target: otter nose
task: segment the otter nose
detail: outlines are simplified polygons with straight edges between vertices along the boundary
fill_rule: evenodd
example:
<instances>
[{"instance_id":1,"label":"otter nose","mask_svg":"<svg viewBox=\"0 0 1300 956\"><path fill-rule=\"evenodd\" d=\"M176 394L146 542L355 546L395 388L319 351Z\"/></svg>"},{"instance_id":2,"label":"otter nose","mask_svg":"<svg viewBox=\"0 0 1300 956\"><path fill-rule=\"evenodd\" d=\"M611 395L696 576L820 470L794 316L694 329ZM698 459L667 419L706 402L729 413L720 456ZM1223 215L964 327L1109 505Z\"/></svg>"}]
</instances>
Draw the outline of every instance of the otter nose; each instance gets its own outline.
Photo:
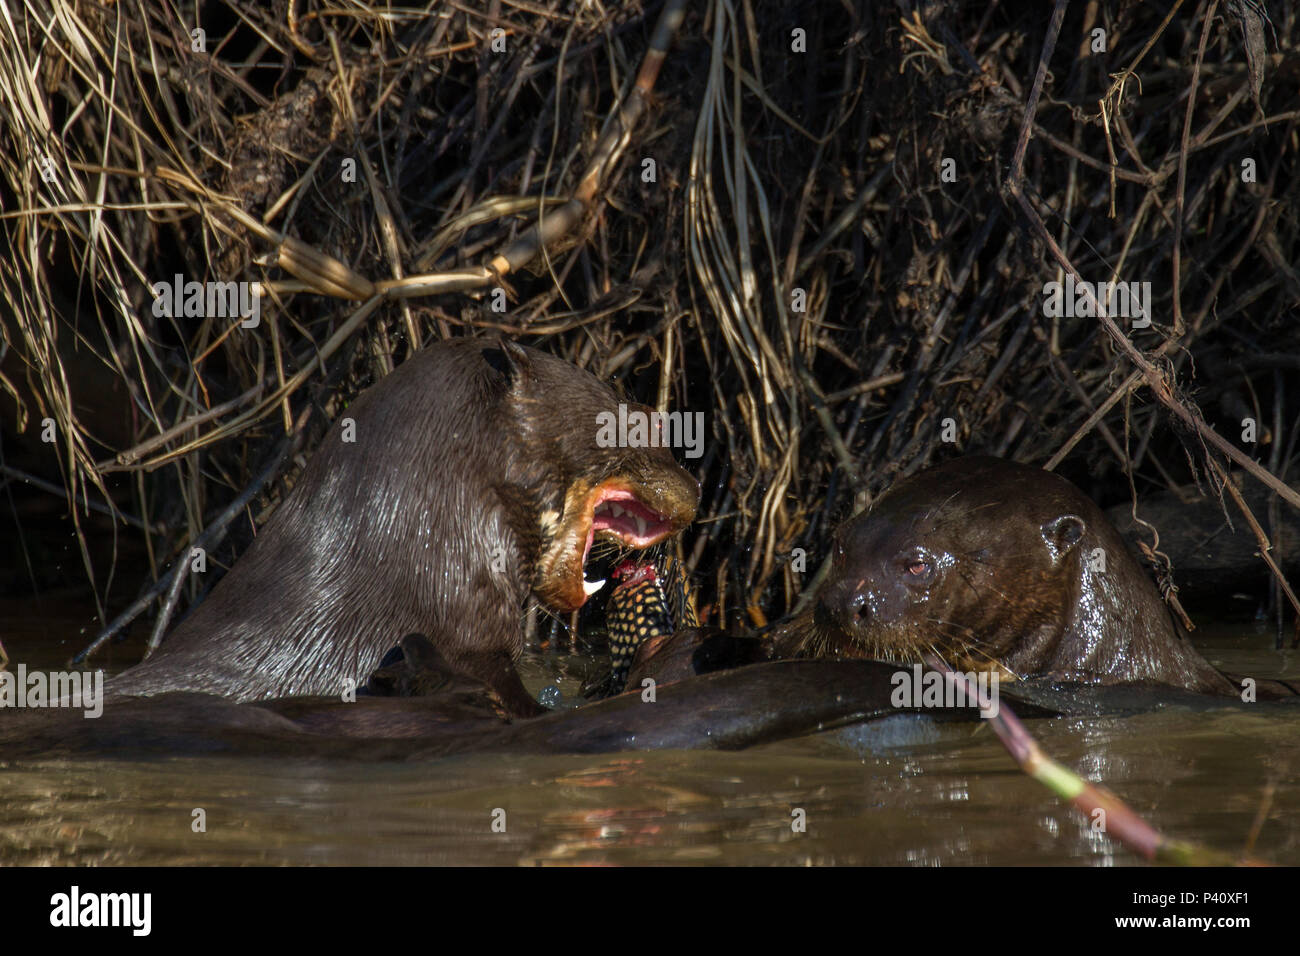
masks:
<instances>
[{"instance_id":1,"label":"otter nose","mask_svg":"<svg viewBox=\"0 0 1300 956\"><path fill-rule=\"evenodd\" d=\"M867 592L863 582L842 582L829 592L823 600L823 605L840 626L846 630L856 630L866 625L871 615Z\"/></svg>"}]
</instances>

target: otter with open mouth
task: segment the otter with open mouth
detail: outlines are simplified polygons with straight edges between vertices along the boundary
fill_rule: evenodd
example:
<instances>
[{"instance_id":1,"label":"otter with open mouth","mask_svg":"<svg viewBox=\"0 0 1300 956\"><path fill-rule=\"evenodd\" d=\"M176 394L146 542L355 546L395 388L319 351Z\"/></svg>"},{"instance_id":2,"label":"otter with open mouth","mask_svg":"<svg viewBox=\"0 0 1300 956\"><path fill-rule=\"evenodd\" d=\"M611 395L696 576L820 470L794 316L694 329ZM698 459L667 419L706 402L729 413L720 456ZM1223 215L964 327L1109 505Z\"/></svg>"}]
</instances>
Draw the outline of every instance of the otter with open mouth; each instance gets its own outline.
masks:
<instances>
[{"instance_id":1,"label":"otter with open mouth","mask_svg":"<svg viewBox=\"0 0 1300 956\"><path fill-rule=\"evenodd\" d=\"M244 700L311 694L336 695L363 683L398 636L411 632L426 633L450 664L489 685L513 715L528 716L541 712L514 669L524 645L523 608L530 593L556 614L576 611L604 582L586 582L584 568L597 537L629 550L649 547L677 532L695 516L700 486L663 447L602 447L596 415L619 408L614 391L589 373L544 352L510 343L468 338L440 342L417 354L364 393L343 412L269 522L208 598L178 625L154 656L108 682L110 694L144 695L176 690L204 691Z\"/></svg>"}]
</instances>

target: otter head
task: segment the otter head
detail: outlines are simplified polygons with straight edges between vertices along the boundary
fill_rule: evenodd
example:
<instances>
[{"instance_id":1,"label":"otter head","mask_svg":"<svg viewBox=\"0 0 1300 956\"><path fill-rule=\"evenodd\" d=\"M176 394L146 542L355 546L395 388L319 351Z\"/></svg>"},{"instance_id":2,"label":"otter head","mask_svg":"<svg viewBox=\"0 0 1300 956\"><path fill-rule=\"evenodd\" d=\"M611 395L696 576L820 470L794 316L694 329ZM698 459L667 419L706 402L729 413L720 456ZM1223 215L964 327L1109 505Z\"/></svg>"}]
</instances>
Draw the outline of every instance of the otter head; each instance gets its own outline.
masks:
<instances>
[{"instance_id":1,"label":"otter head","mask_svg":"<svg viewBox=\"0 0 1300 956\"><path fill-rule=\"evenodd\" d=\"M1003 462L973 469L968 458L961 475L949 475L944 465L898 483L869 509L843 525L835 534L831 573L794 649L799 653L913 662L932 652L954 665L978 670L998 665L1010 677L1023 647L1059 639L1080 596L1080 544L1088 530L1085 519L1061 506L1069 503L1028 484L1060 481L1042 472Z\"/></svg>"},{"instance_id":2,"label":"otter head","mask_svg":"<svg viewBox=\"0 0 1300 956\"><path fill-rule=\"evenodd\" d=\"M694 518L700 494L698 482L676 463L671 450L660 443L658 431L627 431L612 442L602 422L626 420L650 422L651 409L634 403L622 403L610 387L559 358L502 341L499 355L508 367L520 440L543 454L526 456L528 461L543 462L536 473L518 476L516 481L529 489L537 524L534 535L538 543L532 581L532 592L549 608L558 612L575 612L605 582L585 580L585 565L596 539L630 550L646 549L681 530Z\"/></svg>"}]
</instances>

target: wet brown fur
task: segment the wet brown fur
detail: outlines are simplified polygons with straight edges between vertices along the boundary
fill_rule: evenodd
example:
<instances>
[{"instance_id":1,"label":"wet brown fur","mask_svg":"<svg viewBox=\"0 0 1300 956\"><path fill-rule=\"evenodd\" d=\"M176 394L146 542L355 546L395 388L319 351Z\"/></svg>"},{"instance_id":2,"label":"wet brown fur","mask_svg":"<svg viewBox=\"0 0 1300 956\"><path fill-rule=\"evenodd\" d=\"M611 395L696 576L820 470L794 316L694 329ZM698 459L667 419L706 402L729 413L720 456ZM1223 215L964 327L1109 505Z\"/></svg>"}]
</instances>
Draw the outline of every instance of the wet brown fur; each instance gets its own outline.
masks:
<instances>
[{"instance_id":1,"label":"wet brown fur","mask_svg":"<svg viewBox=\"0 0 1300 956\"><path fill-rule=\"evenodd\" d=\"M1155 588L1098 507L1065 479L1035 468L993 458L959 458L902 481L837 531L833 567L813 609L781 628L773 640L783 656L862 657L912 664L932 652L960 670L997 668L1005 678L1044 676L1083 681L1165 684L1203 692L1229 694L1236 691L1177 631ZM934 577L926 585L909 584L909 567L932 567ZM1097 548L1105 555L1106 570L1093 567L1090 560Z\"/></svg>"},{"instance_id":2,"label":"wet brown fur","mask_svg":"<svg viewBox=\"0 0 1300 956\"><path fill-rule=\"evenodd\" d=\"M157 655L108 683L110 692L134 695L193 689L245 700L311 694L336 695L364 682L386 651L408 632L426 633L450 664L489 685L515 714L534 714L538 707L520 683L514 664L523 650L522 609L530 591L555 612L569 611L582 603L582 555L590 514L581 511L602 482L627 489L679 530L694 516L699 487L664 448L597 447L597 412L617 412L615 392L588 373L541 351L479 339L458 339L428 347L360 396L339 418L289 494L246 552L202 604L170 634ZM355 443L343 441L343 422L355 421Z\"/></svg>"}]
</instances>

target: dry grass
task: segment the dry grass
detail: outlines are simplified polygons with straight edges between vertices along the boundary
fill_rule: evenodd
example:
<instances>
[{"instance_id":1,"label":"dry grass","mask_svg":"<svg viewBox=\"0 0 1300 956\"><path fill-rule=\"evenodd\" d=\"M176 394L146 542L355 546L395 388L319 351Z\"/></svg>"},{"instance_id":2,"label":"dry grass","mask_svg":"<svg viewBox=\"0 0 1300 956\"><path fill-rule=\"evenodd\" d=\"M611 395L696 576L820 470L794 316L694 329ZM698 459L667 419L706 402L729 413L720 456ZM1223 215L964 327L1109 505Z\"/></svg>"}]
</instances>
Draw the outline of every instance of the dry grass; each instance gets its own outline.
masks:
<instances>
[{"instance_id":1,"label":"dry grass","mask_svg":"<svg viewBox=\"0 0 1300 956\"><path fill-rule=\"evenodd\" d=\"M697 467L706 495L685 552L713 618L779 616L804 592L832 527L884 485L943 454L948 430L962 450L1062 465L1072 476L1174 484L1226 457L1202 426L1237 446L1243 408L1272 440L1239 452L1286 481L1298 438L1297 120L1295 18L1241 25L1215 3L1073 5L1054 36L1045 11L954 2L903 15L869 2L791 7L771 0L715 0L690 7L672 45L652 36L663 6L543 2L363 6L339 1L201 4L207 52L192 52L193 5L13 0L0 13L0 136L4 389L20 400L19 431L53 418L65 492L84 525L89 502L114 502L146 541L155 576L237 496L290 467L286 433L309 443L338 405L426 342L452 334L501 331L555 351L649 402L708 413L712 439ZM1064 276L1063 260L1086 278L1151 281L1154 327L1117 338L1096 320L1044 317L1041 286ZM179 273L188 279L255 280L265 290L262 328L242 331L232 320L155 318L150 284ZM88 393L69 360L76 353L122 385L115 397ZM1056 44L1037 99L1030 97L1047 37ZM487 289L506 288L508 311L492 312ZM1091 29L1105 29L1107 52L1088 52ZM1247 34L1268 43L1247 64ZM806 30L807 52L791 51L794 29ZM1256 182L1242 182L1242 159L1255 160ZM799 547L811 558L803 573L788 558ZM491 51L492 30L504 30L505 52ZM656 161L656 181L642 180L644 158ZM130 437L111 441L107 415Z\"/></svg>"}]
</instances>

